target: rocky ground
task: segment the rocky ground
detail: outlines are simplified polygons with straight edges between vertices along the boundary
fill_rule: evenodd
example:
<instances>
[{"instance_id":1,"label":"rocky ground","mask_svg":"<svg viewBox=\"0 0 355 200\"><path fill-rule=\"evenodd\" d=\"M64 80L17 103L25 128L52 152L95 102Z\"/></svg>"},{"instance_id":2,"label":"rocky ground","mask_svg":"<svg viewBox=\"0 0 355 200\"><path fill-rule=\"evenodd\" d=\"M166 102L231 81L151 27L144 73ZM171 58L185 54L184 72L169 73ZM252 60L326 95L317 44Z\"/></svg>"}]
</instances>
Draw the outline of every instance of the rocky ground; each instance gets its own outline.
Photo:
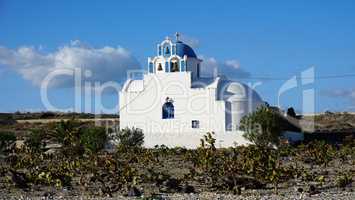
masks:
<instances>
[{"instance_id":1,"label":"rocky ground","mask_svg":"<svg viewBox=\"0 0 355 200\"><path fill-rule=\"evenodd\" d=\"M75 195L66 194L66 191L62 192L45 192L36 194L32 194L21 192L14 194L9 194L2 190L2 195L0 199L9 200L16 200L20 199L26 200L26 199L30 200L57 199L66 199L70 200L79 199L91 199L102 200L125 199L143 199L180 200L198 200L196 199L203 200L217 199L230 200L278 200L283 199L287 200L292 199L301 199L308 200L306 199L323 200L351 200L355 199L355 191L343 191L325 191L315 194L310 194L306 192L288 191L282 191L278 194L272 194L268 193L266 194L261 192L255 191L244 194L239 195L225 194L221 194L210 192L205 192L198 194L183 194L179 193L169 194L158 194L153 197L145 197L144 195L137 197L120 196L110 197L103 197L80 195L81 194Z\"/></svg>"},{"instance_id":2,"label":"rocky ground","mask_svg":"<svg viewBox=\"0 0 355 200\"><path fill-rule=\"evenodd\" d=\"M32 147L26 146L28 131L35 128L50 133L57 129L55 124L29 123L21 123L0 125L0 131L15 133L17 138L16 142L9 145L8 150L0 153L0 199L207 199L355 199L355 150L354 143L346 146L334 146L322 143L317 143L310 145L293 146L281 152L275 152L281 155L276 158L271 158L264 155L275 151L244 148L237 148L217 150L207 146L199 150L187 150L182 148L170 149L163 147L135 150L125 149L115 152L105 152L101 151L95 154L81 153L63 157L64 152L77 150L71 146L66 147L50 138L44 139L45 147L34 153ZM332 113L325 116L321 116L318 120L336 123ZM346 123L352 123L353 117L346 115L341 118ZM276 192L274 186L275 178L278 183ZM75 126L69 133L76 130ZM70 178L68 182L64 177Z\"/></svg>"},{"instance_id":3,"label":"rocky ground","mask_svg":"<svg viewBox=\"0 0 355 200\"><path fill-rule=\"evenodd\" d=\"M0 199L207 199L289 199L355 199L355 188L354 184L348 184L344 187L337 187L337 181L339 169L346 171L350 171L354 176L355 170L353 161L343 162L337 159L331 161L326 168L316 165L312 166L307 164L303 164L304 167L309 169L309 173L313 176L309 181L301 180L305 178L292 178L279 184L277 193L275 192L272 184L268 184L264 187L259 189L249 189L241 185L239 194L235 194L235 191L230 191L222 189L211 188L210 182L198 181L200 177L195 178L198 180L186 180L191 188L185 187L183 183L171 186L171 180L180 179L182 180L191 163L186 163L178 157L174 158L160 159L164 164L159 163L154 170L159 171L163 171L171 175L172 178L169 178L160 185L156 185L156 183L141 183L132 188L123 187L120 191L109 193L105 192L101 183L97 182L91 183L90 187L82 185L79 173L74 178L70 187L59 187L44 185L32 185L27 188L20 188L13 183L5 181L10 178L8 173L4 174L9 178L4 177L0 178ZM108 178L106 183L111 187L117 183ZM324 174L324 181L319 180ZM100 172L102 176L106 172ZM289 162L285 160L285 165ZM93 176L88 174L84 176Z\"/></svg>"}]
</instances>

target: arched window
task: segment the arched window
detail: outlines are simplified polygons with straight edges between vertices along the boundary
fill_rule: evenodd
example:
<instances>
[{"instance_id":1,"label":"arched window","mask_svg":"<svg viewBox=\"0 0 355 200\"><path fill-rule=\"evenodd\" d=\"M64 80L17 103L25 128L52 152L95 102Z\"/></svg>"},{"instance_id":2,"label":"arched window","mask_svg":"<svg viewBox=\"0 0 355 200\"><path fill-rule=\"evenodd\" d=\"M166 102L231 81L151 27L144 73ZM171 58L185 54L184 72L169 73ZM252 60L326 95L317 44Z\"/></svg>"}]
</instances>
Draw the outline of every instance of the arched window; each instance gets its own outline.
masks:
<instances>
[{"instance_id":1,"label":"arched window","mask_svg":"<svg viewBox=\"0 0 355 200\"><path fill-rule=\"evenodd\" d=\"M162 119L170 119L174 118L174 106L172 102L167 100L168 101L164 103L162 107Z\"/></svg>"},{"instance_id":2,"label":"arched window","mask_svg":"<svg viewBox=\"0 0 355 200\"><path fill-rule=\"evenodd\" d=\"M168 45L165 49L165 53L166 55L170 54L170 51Z\"/></svg>"},{"instance_id":3,"label":"arched window","mask_svg":"<svg viewBox=\"0 0 355 200\"><path fill-rule=\"evenodd\" d=\"M162 68L162 64L160 62L158 65L158 71L162 71L163 69Z\"/></svg>"},{"instance_id":4,"label":"arched window","mask_svg":"<svg viewBox=\"0 0 355 200\"><path fill-rule=\"evenodd\" d=\"M171 69L170 72L179 72L179 70L178 61L174 61L176 62L171 62L171 66L170 64Z\"/></svg>"}]
</instances>

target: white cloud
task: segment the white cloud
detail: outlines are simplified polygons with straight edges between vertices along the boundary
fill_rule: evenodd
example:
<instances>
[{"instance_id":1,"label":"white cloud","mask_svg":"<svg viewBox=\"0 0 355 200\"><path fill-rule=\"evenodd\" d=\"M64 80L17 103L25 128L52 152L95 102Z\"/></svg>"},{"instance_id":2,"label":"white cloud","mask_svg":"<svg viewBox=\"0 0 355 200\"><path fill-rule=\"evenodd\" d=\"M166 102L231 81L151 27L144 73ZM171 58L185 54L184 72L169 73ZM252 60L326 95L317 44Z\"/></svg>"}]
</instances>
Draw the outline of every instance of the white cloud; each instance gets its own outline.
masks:
<instances>
[{"instance_id":1,"label":"white cloud","mask_svg":"<svg viewBox=\"0 0 355 200\"><path fill-rule=\"evenodd\" d=\"M87 81L96 81L105 82L110 81L121 82L125 80L127 72L127 70L139 69L139 63L131 54L127 49L120 47L113 47L107 46L100 48L94 48L79 41L73 41L68 45L66 45L51 53L42 53L41 48L37 48L25 46L17 49L11 49L4 47L0 47L0 64L8 67L18 72L25 79L30 81L37 86L41 85L42 81L49 73L59 69L75 69L90 70L92 75L91 77L84 79ZM57 78L51 82L51 86L56 87L73 87L73 77L64 75Z\"/></svg>"},{"instance_id":2,"label":"white cloud","mask_svg":"<svg viewBox=\"0 0 355 200\"><path fill-rule=\"evenodd\" d=\"M329 90L323 91L322 94L329 97L340 98L345 98L349 100L354 104L355 104L355 88L351 88L353 89L343 89Z\"/></svg>"},{"instance_id":3,"label":"white cloud","mask_svg":"<svg viewBox=\"0 0 355 200\"><path fill-rule=\"evenodd\" d=\"M235 69L240 69L240 62L238 60L232 59L234 60L227 60L225 61L225 65L226 65Z\"/></svg>"},{"instance_id":4,"label":"white cloud","mask_svg":"<svg viewBox=\"0 0 355 200\"><path fill-rule=\"evenodd\" d=\"M113 47L107 46L100 48L94 48L89 45L76 40L67 45L59 48L55 52L44 53L41 47L37 48L29 46L24 46L17 49L11 49L0 46L0 64L8 67L16 71L25 79L30 81L35 85L40 86L43 80L49 73L59 69L73 69L78 68L91 71L92 76L87 77L83 80L92 82L97 81L102 82L112 81L122 83L127 77L127 70L131 70L140 69L139 63L126 48L118 47ZM212 57L208 57L200 56L203 60L201 68L201 76L210 76L216 73L225 75L232 79L245 78L249 77L250 73L241 68L238 60L234 59L219 61ZM51 82L50 86L55 87L74 87L74 80L73 76L63 75L56 78Z\"/></svg>"},{"instance_id":5,"label":"white cloud","mask_svg":"<svg viewBox=\"0 0 355 200\"><path fill-rule=\"evenodd\" d=\"M219 74L225 75L226 76L232 79L245 78L246 78L250 77L250 73L241 68L240 65L239 61L235 59L227 60L226 60L222 62L218 61L213 57L207 57L201 56L199 57L203 60L201 68L201 75L204 76L210 76L217 72Z\"/></svg>"},{"instance_id":6,"label":"white cloud","mask_svg":"<svg viewBox=\"0 0 355 200\"><path fill-rule=\"evenodd\" d=\"M201 75L204 76L211 76L218 72L219 65L216 59L212 57L206 57L206 58L203 56L198 56L204 61L201 64Z\"/></svg>"},{"instance_id":7,"label":"white cloud","mask_svg":"<svg viewBox=\"0 0 355 200\"><path fill-rule=\"evenodd\" d=\"M185 43L190 46L190 47L194 49L199 47L200 43L200 41L196 38L189 36L185 34L181 34L179 40L183 41Z\"/></svg>"}]
</instances>

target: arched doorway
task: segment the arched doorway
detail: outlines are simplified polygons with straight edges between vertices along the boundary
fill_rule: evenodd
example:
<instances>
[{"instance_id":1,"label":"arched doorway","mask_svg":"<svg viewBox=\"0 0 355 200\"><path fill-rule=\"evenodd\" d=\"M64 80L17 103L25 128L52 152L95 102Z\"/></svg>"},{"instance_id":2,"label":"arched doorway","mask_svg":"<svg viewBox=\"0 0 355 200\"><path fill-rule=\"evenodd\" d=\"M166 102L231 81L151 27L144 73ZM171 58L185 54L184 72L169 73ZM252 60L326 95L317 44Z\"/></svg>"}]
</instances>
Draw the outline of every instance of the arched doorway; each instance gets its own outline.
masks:
<instances>
[{"instance_id":1,"label":"arched doorway","mask_svg":"<svg viewBox=\"0 0 355 200\"><path fill-rule=\"evenodd\" d=\"M174 118L174 106L172 102L168 101L164 103L162 107L162 119L170 119Z\"/></svg>"}]
</instances>

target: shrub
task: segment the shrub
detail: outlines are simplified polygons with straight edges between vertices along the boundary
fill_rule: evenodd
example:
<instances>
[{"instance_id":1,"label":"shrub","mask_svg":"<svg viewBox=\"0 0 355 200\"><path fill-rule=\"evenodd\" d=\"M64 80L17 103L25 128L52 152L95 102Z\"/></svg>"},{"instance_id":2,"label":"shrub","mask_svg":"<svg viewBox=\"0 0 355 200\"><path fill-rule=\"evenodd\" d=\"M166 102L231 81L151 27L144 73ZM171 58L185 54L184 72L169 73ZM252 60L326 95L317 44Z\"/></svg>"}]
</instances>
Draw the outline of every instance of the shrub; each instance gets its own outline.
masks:
<instances>
[{"instance_id":1,"label":"shrub","mask_svg":"<svg viewBox=\"0 0 355 200\"><path fill-rule=\"evenodd\" d=\"M16 141L16 137L14 133L10 132L0 132L0 151L1 151L5 148L10 144L15 141Z\"/></svg>"},{"instance_id":2,"label":"shrub","mask_svg":"<svg viewBox=\"0 0 355 200\"><path fill-rule=\"evenodd\" d=\"M298 151L298 158L306 162L311 162L312 164L323 165L326 167L330 161L334 158L336 154L336 150L335 149L331 144L327 144L326 142L322 141L313 141L304 146L299 146Z\"/></svg>"},{"instance_id":3,"label":"shrub","mask_svg":"<svg viewBox=\"0 0 355 200\"><path fill-rule=\"evenodd\" d=\"M296 113L293 107L291 107L287 109L287 116L289 116L295 118L297 117Z\"/></svg>"},{"instance_id":4,"label":"shrub","mask_svg":"<svg viewBox=\"0 0 355 200\"><path fill-rule=\"evenodd\" d=\"M14 116L2 116L0 119L0 125L11 125L16 124L16 120L12 117Z\"/></svg>"},{"instance_id":5,"label":"shrub","mask_svg":"<svg viewBox=\"0 0 355 200\"><path fill-rule=\"evenodd\" d=\"M65 146L70 146L80 141L80 125L81 125L79 121L73 120L63 121L62 119L62 121L55 125L54 130L53 136L57 141Z\"/></svg>"},{"instance_id":6,"label":"shrub","mask_svg":"<svg viewBox=\"0 0 355 200\"><path fill-rule=\"evenodd\" d=\"M44 135L42 131L43 130L36 129L32 129L29 135L25 141L25 145L30 148L31 151L38 152L42 150L42 149L45 145L44 140L43 142Z\"/></svg>"},{"instance_id":7,"label":"shrub","mask_svg":"<svg viewBox=\"0 0 355 200\"><path fill-rule=\"evenodd\" d=\"M86 150L90 152L95 153L99 151L104 148L105 143L107 140L107 136L106 131L104 127L93 127L89 128L81 129L80 142L84 147Z\"/></svg>"},{"instance_id":8,"label":"shrub","mask_svg":"<svg viewBox=\"0 0 355 200\"><path fill-rule=\"evenodd\" d=\"M121 146L132 147L140 147L143 145L144 141L144 135L141 129L135 128L129 129L128 127L117 132L116 136L114 137L119 141L119 145Z\"/></svg>"},{"instance_id":9,"label":"shrub","mask_svg":"<svg viewBox=\"0 0 355 200\"><path fill-rule=\"evenodd\" d=\"M81 123L79 121L73 120L70 120L66 121L62 121L59 123L55 125L54 130L52 135L59 143L63 144L63 148L62 150L65 155L78 155L82 154L84 149L83 148L81 143L80 142L80 138L81 130L80 132L81 127Z\"/></svg>"},{"instance_id":10,"label":"shrub","mask_svg":"<svg viewBox=\"0 0 355 200\"><path fill-rule=\"evenodd\" d=\"M258 146L264 146L279 145L279 139L281 132L281 124L282 120L280 115L274 111L267 107L261 106L254 112L242 118L241 122L241 130L245 131L243 136L250 141L254 143Z\"/></svg>"},{"instance_id":11,"label":"shrub","mask_svg":"<svg viewBox=\"0 0 355 200\"><path fill-rule=\"evenodd\" d=\"M213 137L214 133L215 132L208 132L207 134L203 136L203 138L199 141L201 141L200 145L197 150L197 154L196 156L195 163L203 169L207 170L215 166L216 160L217 160L215 143L216 139Z\"/></svg>"},{"instance_id":12,"label":"shrub","mask_svg":"<svg viewBox=\"0 0 355 200\"><path fill-rule=\"evenodd\" d=\"M352 183L352 175L350 173L346 173L340 172L342 173L338 173L338 175L336 179L336 184L338 187L342 187L343 188Z\"/></svg>"}]
</instances>

